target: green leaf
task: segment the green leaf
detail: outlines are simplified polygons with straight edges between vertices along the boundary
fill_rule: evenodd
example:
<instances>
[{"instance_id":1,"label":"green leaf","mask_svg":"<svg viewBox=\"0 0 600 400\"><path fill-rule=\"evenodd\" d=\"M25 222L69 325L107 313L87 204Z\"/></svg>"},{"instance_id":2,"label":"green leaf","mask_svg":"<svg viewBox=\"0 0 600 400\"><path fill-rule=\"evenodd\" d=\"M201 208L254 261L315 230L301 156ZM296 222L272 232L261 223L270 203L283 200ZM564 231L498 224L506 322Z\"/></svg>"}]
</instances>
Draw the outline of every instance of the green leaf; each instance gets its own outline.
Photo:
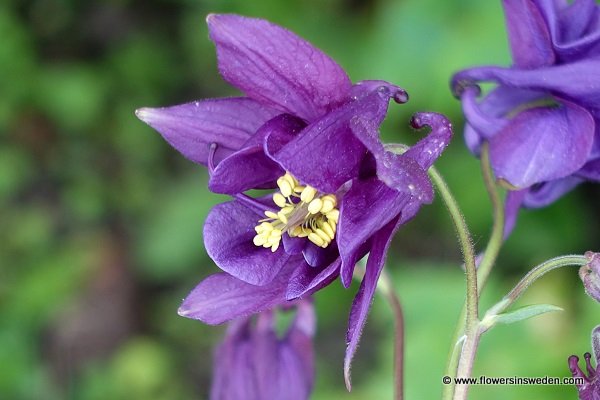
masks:
<instances>
[{"instance_id":1,"label":"green leaf","mask_svg":"<svg viewBox=\"0 0 600 400\"><path fill-rule=\"evenodd\" d=\"M503 324L510 324L535 317L547 313L557 311L563 311L563 309L559 307L553 305L547 304L537 304L523 307L513 311L507 313L503 313L495 316L494 320L494 324L502 323Z\"/></svg>"}]
</instances>

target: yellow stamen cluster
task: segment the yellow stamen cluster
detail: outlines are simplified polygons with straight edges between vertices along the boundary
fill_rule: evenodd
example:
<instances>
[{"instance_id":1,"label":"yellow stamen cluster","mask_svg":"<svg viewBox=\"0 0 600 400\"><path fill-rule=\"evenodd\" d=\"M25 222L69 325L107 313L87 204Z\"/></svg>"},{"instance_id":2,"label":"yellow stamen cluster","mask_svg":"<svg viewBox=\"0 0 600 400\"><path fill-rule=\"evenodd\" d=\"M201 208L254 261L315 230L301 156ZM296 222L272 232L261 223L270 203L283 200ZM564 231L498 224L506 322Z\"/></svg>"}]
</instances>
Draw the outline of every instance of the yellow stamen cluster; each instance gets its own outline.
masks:
<instances>
[{"instance_id":1,"label":"yellow stamen cluster","mask_svg":"<svg viewBox=\"0 0 600 400\"><path fill-rule=\"evenodd\" d=\"M307 185L301 185L291 174L287 173L276 181L280 190L273 195L273 202L281 209L277 212L269 211L264 212L267 218L259 221L259 225L255 227L256 235L253 240L254 245L269 248L274 252L278 249L283 233L287 232L290 237L305 237L318 246L325 248L330 244L335 237L339 215L336 196L332 194L321 195L315 188Z\"/></svg>"}]
</instances>

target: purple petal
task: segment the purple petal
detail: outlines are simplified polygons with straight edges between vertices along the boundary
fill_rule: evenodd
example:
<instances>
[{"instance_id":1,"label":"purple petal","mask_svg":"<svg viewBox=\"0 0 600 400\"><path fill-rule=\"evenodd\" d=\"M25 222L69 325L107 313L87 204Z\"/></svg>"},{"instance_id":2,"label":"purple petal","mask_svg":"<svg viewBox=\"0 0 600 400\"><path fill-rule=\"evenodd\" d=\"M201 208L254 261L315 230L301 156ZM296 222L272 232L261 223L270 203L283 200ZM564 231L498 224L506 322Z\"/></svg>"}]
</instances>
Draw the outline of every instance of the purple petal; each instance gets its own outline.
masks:
<instances>
[{"instance_id":1,"label":"purple petal","mask_svg":"<svg viewBox=\"0 0 600 400\"><path fill-rule=\"evenodd\" d=\"M224 340L217 348L214 357L214 368L210 399L215 400L235 399L244 396L250 399L256 399L258 395L255 384L253 386L252 348L248 340L250 333L250 319L241 318L231 322L228 327Z\"/></svg>"},{"instance_id":2,"label":"purple petal","mask_svg":"<svg viewBox=\"0 0 600 400\"><path fill-rule=\"evenodd\" d=\"M590 160L584 165L580 171L578 171L577 176L584 178L591 181L600 182L600 158L595 158L597 159Z\"/></svg>"},{"instance_id":3,"label":"purple petal","mask_svg":"<svg viewBox=\"0 0 600 400\"><path fill-rule=\"evenodd\" d=\"M557 108L544 107L529 109L520 113L498 134L490 140L490 155L491 163L498 178L507 180L512 185L521 188L528 187L534 184L567 176L581 168L585 162L591 150L594 135L595 125L592 116L584 109L572 103L563 101L561 106Z\"/></svg>"},{"instance_id":4,"label":"purple petal","mask_svg":"<svg viewBox=\"0 0 600 400\"><path fill-rule=\"evenodd\" d=\"M465 129L465 139L468 147L474 154L479 155L481 144L483 140L488 140L500 131L508 122L507 118L513 112L524 105L541 99L547 96L542 93L504 86L500 86L491 91L479 104L477 100L480 91L478 86L466 87L461 96L462 107L467 123Z\"/></svg>"},{"instance_id":5,"label":"purple petal","mask_svg":"<svg viewBox=\"0 0 600 400\"><path fill-rule=\"evenodd\" d=\"M196 319L208 324L215 325L236 318L250 315L271 308L276 305L286 303L285 293L291 273L297 266L299 261L303 261L301 257L297 257L289 262L268 285L258 286L246 283L226 273L219 273L210 276L197 285L185 299L178 311L179 315L189 318Z\"/></svg>"},{"instance_id":6,"label":"purple petal","mask_svg":"<svg viewBox=\"0 0 600 400\"><path fill-rule=\"evenodd\" d=\"M259 129L250 141L257 144L249 146L247 142L242 149L234 153L220 162L210 175L209 186L210 190L217 193L232 194L243 192L250 189L262 187L270 183L274 183L277 179L285 173L280 166L264 153L263 146L264 138L272 132L281 132L286 135L296 135L305 125L301 120L286 114L282 114L269 121Z\"/></svg>"},{"instance_id":7,"label":"purple petal","mask_svg":"<svg viewBox=\"0 0 600 400\"><path fill-rule=\"evenodd\" d=\"M397 218L403 210L412 200L411 195L391 189L375 178L363 181L355 181L349 191L343 198L341 203L340 216L337 235L337 240L342 262L341 273L342 283L346 288L350 285L355 264L362 255L360 250L362 245L373 235L393 219Z\"/></svg>"},{"instance_id":8,"label":"purple petal","mask_svg":"<svg viewBox=\"0 0 600 400\"><path fill-rule=\"evenodd\" d=\"M544 207L552 203L566 193L570 191L578 185L583 182L583 179L573 176L569 176L564 178L542 183L527 190L523 203L524 207L535 208L539 208Z\"/></svg>"},{"instance_id":9,"label":"purple petal","mask_svg":"<svg viewBox=\"0 0 600 400\"><path fill-rule=\"evenodd\" d=\"M387 150L379 140L379 132L376 125L370 121L359 117L354 117L351 122L351 129L356 136L367 148L374 156L376 163L376 171L378 179L386 184L389 188L409 194L423 200L423 202L431 202L433 199L433 189L430 183L426 172L414 159L407 155L401 155Z\"/></svg>"},{"instance_id":10,"label":"purple petal","mask_svg":"<svg viewBox=\"0 0 600 400\"><path fill-rule=\"evenodd\" d=\"M431 132L423 139L422 139L409 149L404 155L413 159L425 170L429 169L447 146L452 136L452 127L450 122L444 115L430 112L420 112L413 115L411 122L412 126L416 129L420 129L426 127L431 127Z\"/></svg>"},{"instance_id":11,"label":"purple petal","mask_svg":"<svg viewBox=\"0 0 600 400\"><path fill-rule=\"evenodd\" d=\"M505 221L503 235L503 239L507 239L512 232L516 224L518 213L523 203L524 198L527 193L527 189L522 190L514 191L509 191L506 197L505 205L504 209L505 217Z\"/></svg>"},{"instance_id":12,"label":"purple petal","mask_svg":"<svg viewBox=\"0 0 600 400\"><path fill-rule=\"evenodd\" d=\"M320 267L328 265L332 262L338 257L339 253L336 240L334 240L328 247L324 249L320 247L309 241L305 246L303 250L303 254L306 261L309 266L314 267Z\"/></svg>"},{"instance_id":13,"label":"purple petal","mask_svg":"<svg viewBox=\"0 0 600 400\"><path fill-rule=\"evenodd\" d=\"M503 0L503 4L506 17L508 34L514 62L519 68L534 68L546 65L550 65L554 63L555 59L549 32L544 19L541 14L539 9L532 1L524 0Z\"/></svg>"},{"instance_id":14,"label":"purple petal","mask_svg":"<svg viewBox=\"0 0 600 400\"><path fill-rule=\"evenodd\" d=\"M264 285L270 282L279 272L287 261L288 257L282 248L273 253L270 249L256 246L253 242L253 238L256 234L254 228L260 219L264 218L237 201L218 204L210 212L205 222L204 229L204 241L207 252L219 268L237 278L248 283L256 285Z\"/></svg>"},{"instance_id":15,"label":"purple petal","mask_svg":"<svg viewBox=\"0 0 600 400\"><path fill-rule=\"evenodd\" d=\"M317 268L307 265L303 265L299 268L295 269L290 279L286 294L286 299L290 300L302 297L307 294L315 292L330 284L338 276L341 263L341 259L338 258L325 268Z\"/></svg>"},{"instance_id":16,"label":"purple petal","mask_svg":"<svg viewBox=\"0 0 600 400\"><path fill-rule=\"evenodd\" d=\"M289 400L293 399L304 400L309 398L313 387L315 371L314 360L313 338L316 330L316 316L312 304L306 301L302 301L298 303L296 317L289 330L284 342L283 350L281 356L283 366L280 370L288 375L282 382L292 382L293 385L288 384L282 385L282 391L285 395L292 396Z\"/></svg>"},{"instance_id":17,"label":"purple petal","mask_svg":"<svg viewBox=\"0 0 600 400\"><path fill-rule=\"evenodd\" d=\"M571 61L598 54L600 47L600 9L594 0L576 0L569 5L557 6L556 2L550 1L538 1L540 9L545 18L548 23L553 42L554 48L561 61Z\"/></svg>"},{"instance_id":18,"label":"purple petal","mask_svg":"<svg viewBox=\"0 0 600 400\"><path fill-rule=\"evenodd\" d=\"M306 238L294 237L290 237L287 233L282 236L282 242L285 252L292 255L301 254L304 249L307 243Z\"/></svg>"},{"instance_id":19,"label":"purple petal","mask_svg":"<svg viewBox=\"0 0 600 400\"><path fill-rule=\"evenodd\" d=\"M219 69L224 78L252 98L262 103L269 104L306 120L312 121L346 100L351 86L351 82L343 69L324 53L288 30L261 19L250 18L233 15L212 15L207 17L210 36L216 45Z\"/></svg>"},{"instance_id":20,"label":"purple petal","mask_svg":"<svg viewBox=\"0 0 600 400\"><path fill-rule=\"evenodd\" d=\"M307 400L310 394L314 377L314 358L312 342L315 320L311 305L301 302L294 322L290 326L285 338L279 339L275 331L275 323L272 313L263 313L259 316L252 339L253 353L253 364L260 395L257 400L266 399L299 400Z\"/></svg>"},{"instance_id":21,"label":"purple petal","mask_svg":"<svg viewBox=\"0 0 600 400\"><path fill-rule=\"evenodd\" d=\"M369 257L367 263L364 277L358 292L353 302L350 313L348 330L346 339L347 345L346 353L344 361L344 373L347 390L351 390L351 384L350 369L352 360L357 348L360 337L367 318L369 309L372 302L377 283L385 262L387 251L395 232L400 227L396 220L391 221L375 235Z\"/></svg>"},{"instance_id":22,"label":"purple petal","mask_svg":"<svg viewBox=\"0 0 600 400\"><path fill-rule=\"evenodd\" d=\"M299 134L282 147L279 151L272 151L269 142L278 139L275 134L268 137L266 146L270 156L288 171L302 182L310 185L325 193L334 193L343 184L358 175L361 162L367 153L365 146L357 139L350 128L350 122L355 116L371 121L377 125L383 120L387 111L389 100L399 88L389 85L356 97L357 99L329 113L322 118L309 125Z\"/></svg>"},{"instance_id":23,"label":"purple petal","mask_svg":"<svg viewBox=\"0 0 600 400\"><path fill-rule=\"evenodd\" d=\"M219 162L227 156L240 149L245 142L256 132L259 127L280 112L262 105L253 100L245 98L225 98L198 101L170 107L160 108L143 108L136 110L137 117L158 131L164 138L170 144L183 155L193 162L207 165L210 143L218 144L215 155L215 162Z\"/></svg>"},{"instance_id":24,"label":"purple petal","mask_svg":"<svg viewBox=\"0 0 600 400\"><path fill-rule=\"evenodd\" d=\"M533 90L544 90L564 95L581 105L600 109L600 57L595 57L567 64L541 68L533 70L495 67L480 67L464 70L454 75L452 82L453 91L460 94L467 86L479 81L489 81L512 87Z\"/></svg>"}]
</instances>

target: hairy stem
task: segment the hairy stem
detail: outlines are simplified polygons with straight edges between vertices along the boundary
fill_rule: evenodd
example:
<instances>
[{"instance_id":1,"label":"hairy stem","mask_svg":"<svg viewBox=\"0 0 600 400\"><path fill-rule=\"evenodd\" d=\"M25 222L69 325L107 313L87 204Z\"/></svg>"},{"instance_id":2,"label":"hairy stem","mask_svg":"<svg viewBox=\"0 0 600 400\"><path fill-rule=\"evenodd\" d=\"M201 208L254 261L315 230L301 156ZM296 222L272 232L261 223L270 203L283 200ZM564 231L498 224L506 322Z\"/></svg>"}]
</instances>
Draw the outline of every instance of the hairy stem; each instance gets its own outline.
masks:
<instances>
[{"instance_id":1,"label":"hairy stem","mask_svg":"<svg viewBox=\"0 0 600 400\"><path fill-rule=\"evenodd\" d=\"M555 269L566 266L581 266L586 265L589 261L584 255L567 255L554 258L546 261L533 268L517 284L501 301L502 307L496 310L497 315L512 305L525 291L530 285L542 276Z\"/></svg>"},{"instance_id":2,"label":"hairy stem","mask_svg":"<svg viewBox=\"0 0 600 400\"><path fill-rule=\"evenodd\" d=\"M492 205L493 217L493 224L490 237L480 262L477 273L478 295L480 296L494 265L503 242L503 235L505 218L503 202L497 188L489 160L489 147L487 142L482 145L481 161L480 163L485 186ZM466 316L466 302L462 309L452 340L452 348L448 360L446 371L446 376L456 377L461 352L456 350L458 341L465 332ZM454 394L454 383L443 386L443 399L451 399Z\"/></svg>"},{"instance_id":3,"label":"hairy stem","mask_svg":"<svg viewBox=\"0 0 600 400\"><path fill-rule=\"evenodd\" d=\"M504 225L505 221L504 206L496 185L494 177L489 160L489 146L486 141L482 146L481 161L481 166L484 182L492 205L493 215L493 225L491 235L478 268L478 286L480 294L486 283L498 255L503 242Z\"/></svg>"},{"instance_id":4,"label":"hairy stem","mask_svg":"<svg viewBox=\"0 0 600 400\"><path fill-rule=\"evenodd\" d=\"M435 167L431 167L428 172L431 179L438 190L449 212L456 230L465 265L467 289L466 304L466 327L477 325L478 320L478 303L477 274L474 250L469 230L467 226L463 215L455 199L445 181Z\"/></svg>"}]
</instances>

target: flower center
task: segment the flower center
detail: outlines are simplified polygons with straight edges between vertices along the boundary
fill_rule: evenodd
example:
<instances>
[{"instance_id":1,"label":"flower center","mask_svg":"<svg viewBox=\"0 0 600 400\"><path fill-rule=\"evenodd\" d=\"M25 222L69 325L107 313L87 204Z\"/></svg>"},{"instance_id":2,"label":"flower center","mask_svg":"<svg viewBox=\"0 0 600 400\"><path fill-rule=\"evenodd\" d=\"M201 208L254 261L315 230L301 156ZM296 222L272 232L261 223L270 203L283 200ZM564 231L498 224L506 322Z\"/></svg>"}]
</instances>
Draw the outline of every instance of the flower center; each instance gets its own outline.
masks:
<instances>
[{"instance_id":1,"label":"flower center","mask_svg":"<svg viewBox=\"0 0 600 400\"><path fill-rule=\"evenodd\" d=\"M308 185L301 185L291 174L287 173L276 181L280 191L273 194L273 202L281 209L277 212L265 211L266 219L261 219L259 224L255 227L256 235L253 240L254 245L270 248L273 253L278 249L283 233L287 233L291 237L305 237L318 246L325 248L331 243L335 236L340 211L336 208L338 200L334 194L321 194L314 188Z\"/></svg>"}]
</instances>

